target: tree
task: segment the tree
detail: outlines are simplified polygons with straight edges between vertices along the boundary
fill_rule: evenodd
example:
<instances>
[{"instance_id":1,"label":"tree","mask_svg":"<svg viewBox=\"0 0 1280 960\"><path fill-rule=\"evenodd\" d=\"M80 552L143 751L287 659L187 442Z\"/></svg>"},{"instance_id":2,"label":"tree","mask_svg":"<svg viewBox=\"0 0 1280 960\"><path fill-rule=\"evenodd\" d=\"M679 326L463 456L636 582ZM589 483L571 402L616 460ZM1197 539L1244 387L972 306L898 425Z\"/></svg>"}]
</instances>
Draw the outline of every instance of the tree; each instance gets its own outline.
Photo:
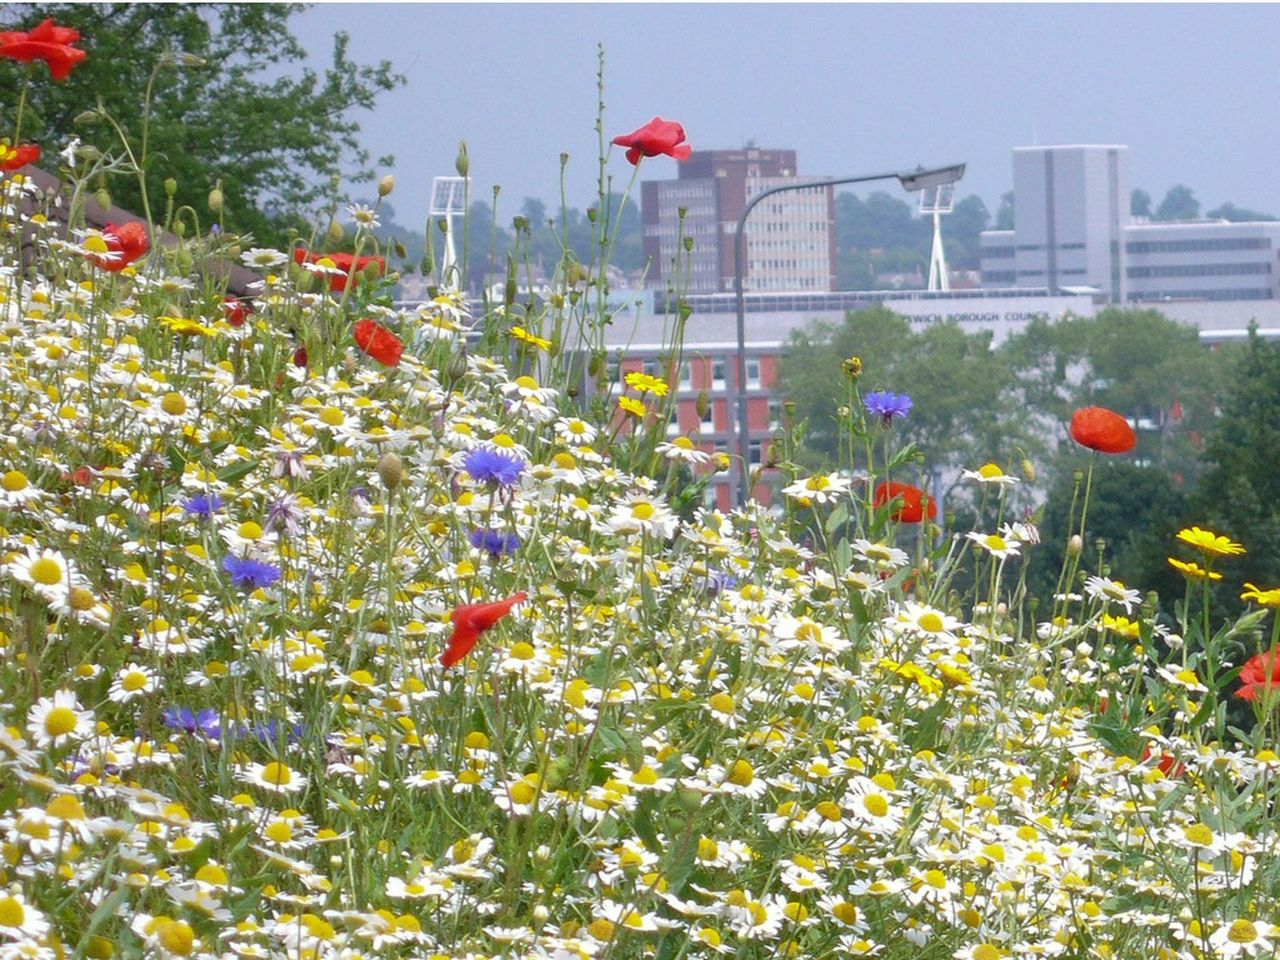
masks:
<instances>
[{"instance_id":1,"label":"tree","mask_svg":"<svg viewBox=\"0 0 1280 960\"><path fill-rule=\"evenodd\" d=\"M1218 218L1233 222L1270 221L1277 220L1274 216L1245 208L1238 208L1233 203L1227 202L1205 214L1211 218Z\"/></svg>"},{"instance_id":2,"label":"tree","mask_svg":"<svg viewBox=\"0 0 1280 960\"><path fill-rule=\"evenodd\" d=\"M780 394L796 403L796 416L809 422L803 457L815 464L834 464L839 448L838 408L847 401L847 383L840 367L843 359L855 354L863 360L864 372L860 385L863 392L880 389L911 395L915 406L900 428L902 439L918 442L930 464L975 467L990 459L1007 464L1013 447L1033 443L1010 399L1011 374L998 353L992 350L990 333L968 334L955 324L937 324L918 330L905 318L879 305L847 315L843 323L817 322L793 334L780 368Z\"/></svg>"},{"instance_id":3,"label":"tree","mask_svg":"<svg viewBox=\"0 0 1280 960\"><path fill-rule=\"evenodd\" d=\"M1014 216L1014 194L1012 190L1001 195L1001 201L996 215L995 230L1013 230L1015 225Z\"/></svg>"},{"instance_id":4,"label":"tree","mask_svg":"<svg viewBox=\"0 0 1280 960\"><path fill-rule=\"evenodd\" d=\"M1275 468L1275 451L1280 449L1280 346L1260 339L1254 326L1229 375L1221 379L1225 386L1219 416L1208 434L1204 457L1210 465L1197 488L1188 513L1189 521L1244 542L1249 553L1229 560L1230 590L1223 589L1224 598L1238 605L1239 584L1247 581L1264 588L1280 585L1280 473Z\"/></svg>"},{"instance_id":5,"label":"tree","mask_svg":"<svg viewBox=\"0 0 1280 960\"><path fill-rule=\"evenodd\" d=\"M949 268L977 270L980 266L980 233L986 230L991 218L985 203L976 195L970 195L955 203L951 214L943 216L941 224Z\"/></svg>"},{"instance_id":6,"label":"tree","mask_svg":"<svg viewBox=\"0 0 1280 960\"><path fill-rule=\"evenodd\" d=\"M347 34L335 34L329 66L320 73L297 66L307 55L289 31L289 19L304 8L297 4L59 4L4 7L4 29L29 29L46 17L79 30L88 56L64 83L43 82L38 67L33 71L22 122L23 136L52 147L45 164L56 163L51 153L76 137L106 153L124 154L117 125L145 170L146 191L153 219L163 219L166 178L176 182L175 207L188 206L205 218L209 191L221 180L227 228L253 233L257 243L284 243L290 226L303 227L319 207L335 208L347 195L334 181L368 182L376 175L352 112L372 109L378 96L405 81L386 61L372 67L349 60ZM14 118L24 87L24 65L0 59L0 115ZM116 204L145 213L137 177L115 176L107 185ZM392 158L378 158L376 166L385 170ZM86 118L86 107L101 106Z\"/></svg>"},{"instance_id":7,"label":"tree","mask_svg":"<svg viewBox=\"0 0 1280 960\"><path fill-rule=\"evenodd\" d=\"M1140 189L1133 189L1131 192L1130 205L1130 214L1135 217L1152 218L1152 197L1147 191Z\"/></svg>"},{"instance_id":8,"label":"tree","mask_svg":"<svg viewBox=\"0 0 1280 960\"><path fill-rule=\"evenodd\" d=\"M1155 213L1154 219L1161 221L1188 220L1197 219L1200 215L1200 205L1192 190L1184 185L1178 184L1170 188L1161 202Z\"/></svg>"}]
</instances>

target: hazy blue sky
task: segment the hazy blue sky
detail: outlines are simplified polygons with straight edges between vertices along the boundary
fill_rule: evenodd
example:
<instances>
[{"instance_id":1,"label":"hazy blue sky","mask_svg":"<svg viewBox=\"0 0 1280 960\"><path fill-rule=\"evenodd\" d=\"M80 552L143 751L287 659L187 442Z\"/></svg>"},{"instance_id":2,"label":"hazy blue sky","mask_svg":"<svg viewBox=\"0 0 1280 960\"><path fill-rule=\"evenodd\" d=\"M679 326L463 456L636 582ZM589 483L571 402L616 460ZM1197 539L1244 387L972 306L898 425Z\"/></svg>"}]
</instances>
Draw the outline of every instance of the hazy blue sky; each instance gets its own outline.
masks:
<instances>
[{"instance_id":1,"label":"hazy blue sky","mask_svg":"<svg viewBox=\"0 0 1280 960\"><path fill-rule=\"evenodd\" d=\"M494 183L503 187L498 210L505 221L526 196L557 199L560 152L569 153L568 202L582 208L595 193L596 43L606 45L606 129L610 135L628 132L656 115L681 121L694 148L736 148L753 138L759 146L795 148L801 174L850 175L965 160L970 166L958 194L978 193L992 211L1011 184L1011 148L1037 143L1118 143L1130 146L1132 183L1159 197L1178 181L1193 187L1205 211L1225 200L1280 215L1280 128L1276 73L1280 7L1265 5L937 5L649 4L320 5L297 17L297 34L309 50L324 51L334 30L349 31L353 56L363 61L389 58L410 81L361 118L372 152L396 154L396 220L414 225L425 212L431 176L452 174L457 141L468 139L475 197L487 199ZM665 158L642 162L642 179L674 177L676 162ZM616 148L607 167L621 190L632 170Z\"/></svg>"}]
</instances>

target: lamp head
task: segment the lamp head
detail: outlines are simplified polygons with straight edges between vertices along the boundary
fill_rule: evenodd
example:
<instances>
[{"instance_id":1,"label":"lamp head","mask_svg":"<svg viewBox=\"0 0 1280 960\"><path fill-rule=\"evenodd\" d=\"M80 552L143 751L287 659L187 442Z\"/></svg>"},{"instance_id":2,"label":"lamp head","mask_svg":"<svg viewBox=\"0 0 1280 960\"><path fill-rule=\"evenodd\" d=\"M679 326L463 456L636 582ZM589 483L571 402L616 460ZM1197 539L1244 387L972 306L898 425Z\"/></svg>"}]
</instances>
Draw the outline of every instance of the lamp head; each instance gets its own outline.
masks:
<instances>
[{"instance_id":1,"label":"lamp head","mask_svg":"<svg viewBox=\"0 0 1280 960\"><path fill-rule=\"evenodd\" d=\"M903 188L908 191L918 191L923 189L957 182L963 177L966 167L964 162L943 167L928 169L919 166L915 171L901 172L896 175Z\"/></svg>"}]
</instances>

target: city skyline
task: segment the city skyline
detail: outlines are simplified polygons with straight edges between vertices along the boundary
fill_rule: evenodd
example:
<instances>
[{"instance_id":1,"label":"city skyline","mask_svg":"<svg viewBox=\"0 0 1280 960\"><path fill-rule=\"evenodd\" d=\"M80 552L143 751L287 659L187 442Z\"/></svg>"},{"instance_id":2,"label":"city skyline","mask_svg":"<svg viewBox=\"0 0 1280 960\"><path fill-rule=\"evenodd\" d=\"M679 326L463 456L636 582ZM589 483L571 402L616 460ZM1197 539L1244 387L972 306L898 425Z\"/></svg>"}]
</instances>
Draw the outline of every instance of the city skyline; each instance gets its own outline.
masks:
<instances>
[{"instance_id":1,"label":"city skyline","mask_svg":"<svg viewBox=\"0 0 1280 960\"><path fill-rule=\"evenodd\" d=\"M320 64L335 29L351 33L351 55L366 62L388 57L410 82L382 98L374 114L357 113L372 155L396 154L396 221L409 226L424 218L431 177L451 174L459 138L469 141L474 199L490 200L492 184L500 184L499 216L515 215L526 195L558 204L561 151L571 155L565 174L567 203L582 208L592 200L596 175L596 41L605 44L605 137L631 131L656 115L680 121L695 149L740 148L753 139L760 147L795 148L801 175L849 175L924 163L969 162L957 194L981 196L993 216L1002 194L1013 186L1008 153L1017 146L1069 143L1123 143L1134 151L1132 184L1159 199L1175 182L1191 186L1205 211L1227 201L1267 213L1280 212L1280 182L1271 174L1270 159L1280 151L1280 131L1249 95L1265 74L1267 40L1280 21L1276 7L1196 5L796 6L770 5L320 5L298 16L296 34ZM640 180L674 178L676 162L663 158L643 162ZM624 190L632 170L616 149L607 167L616 191Z\"/></svg>"}]
</instances>

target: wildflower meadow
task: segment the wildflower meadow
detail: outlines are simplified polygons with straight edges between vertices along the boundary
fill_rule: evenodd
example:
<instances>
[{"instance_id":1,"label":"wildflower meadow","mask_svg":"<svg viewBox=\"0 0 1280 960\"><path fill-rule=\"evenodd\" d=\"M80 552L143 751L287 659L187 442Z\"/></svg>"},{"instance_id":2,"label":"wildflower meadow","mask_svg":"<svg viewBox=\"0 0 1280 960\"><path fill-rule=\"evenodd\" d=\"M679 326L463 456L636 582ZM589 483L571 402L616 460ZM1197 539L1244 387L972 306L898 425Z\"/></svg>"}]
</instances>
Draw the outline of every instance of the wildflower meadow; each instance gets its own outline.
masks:
<instances>
[{"instance_id":1,"label":"wildflower meadow","mask_svg":"<svg viewBox=\"0 0 1280 960\"><path fill-rule=\"evenodd\" d=\"M42 148L21 142L21 117L5 117L0 233L0 958L712 958L1224 958L1273 956L1280 941L1276 640L1280 587L1240 583L1247 612L1229 619L1213 611L1208 589L1250 545L1192 526L1167 547L1187 589L1164 620L1149 597L1096 564L1087 524L1093 462L1133 448L1132 427L1111 410L1081 409L1069 425L1083 464L1069 541L1041 543L1033 515L1009 506L1022 478L1016 462L971 465L980 528L948 531L920 481L922 453L894 440L910 397L860 391L861 362L849 358L845 464L825 474L782 463L779 503L720 512L697 507L709 471L737 469L667 430L687 315L673 315L665 376L632 375L622 393L603 378L610 223L598 218L596 262L563 264L547 301L471 301L444 275L425 304L396 307L387 255L370 233L377 207L353 207L354 236L338 251L321 226L290 249L267 249L221 229L217 215L150 198L150 218L93 228L84 217L104 169L130 172L136 145L87 156L74 143L42 146L61 181L43 188L29 167ZM85 58L75 31L49 22L26 33L0 33L0 56L26 63L31 85L56 82ZM689 154L681 125L655 117L601 156L621 178ZM1023 563L1033 550L1063 559L1056 593L1028 597ZM230 262L255 273L248 292L229 294Z\"/></svg>"}]
</instances>

